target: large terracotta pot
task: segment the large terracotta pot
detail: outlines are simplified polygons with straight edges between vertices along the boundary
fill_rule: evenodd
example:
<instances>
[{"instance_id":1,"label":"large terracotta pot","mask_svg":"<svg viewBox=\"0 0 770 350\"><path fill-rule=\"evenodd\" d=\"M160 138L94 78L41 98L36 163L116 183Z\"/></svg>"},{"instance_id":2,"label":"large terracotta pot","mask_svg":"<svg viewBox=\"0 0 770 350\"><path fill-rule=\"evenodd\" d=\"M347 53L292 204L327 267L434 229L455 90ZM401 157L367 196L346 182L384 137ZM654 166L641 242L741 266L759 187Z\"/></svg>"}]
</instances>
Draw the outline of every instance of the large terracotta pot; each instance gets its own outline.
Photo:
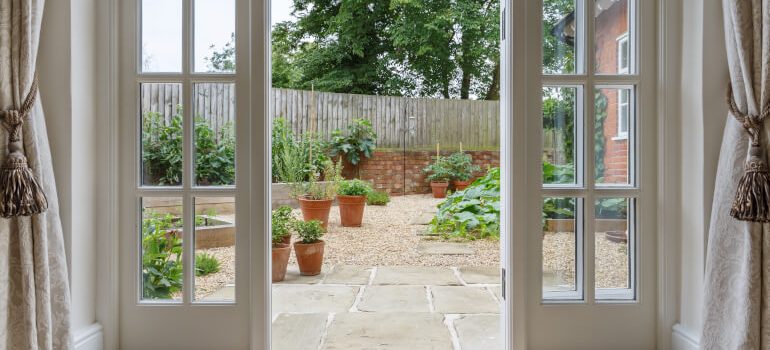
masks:
<instances>
[{"instance_id":1,"label":"large terracotta pot","mask_svg":"<svg viewBox=\"0 0 770 350\"><path fill-rule=\"evenodd\" d=\"M291 245L287 244L274 244L272 250L272 282L279 282L284 280L286 273L291 250Z\"/></svg>"},{"instance_id":2,"label":"large terracotta pot","mask_svg":"<svg viewBox=\"0 0 770 350\"><path fill-rule=\"evenodd\" d=\"M340 211L341 225L344 227L360 227L362 223L362 220L366 203L366 196L356 196L338 195L337 199Z\"/></svg>"},{"instance_id":3,"label":"large terracotta pot","mask_svg":"<svg viewBox=\"0 0 770 350\"><path fill-rule=\"evenodd\" d=\"M456 191L461 191L466 189L472 182L471 180L464 181L458 180L454 180L453 183Z\"/></svg>"},{"instance_id":4,"label":"large terracotta pot","mask_svg":"<svg viewBox=\"0 0 770 350\"><path fill-rule=\"evenodd\" d=\"M306 244L299 241L294 243L294 248L301 276L314 276L320 274L322 266L325 243L324 241L318 241L320 242Z\"/></svg>"},{"instance_id":5,"label":"large terracotta pot","mask_svg":"<svg viewBox=\"0 0 770 350\"><path fill-rule=\"evenodd\" d=\"M325 231L327 229L330 209L332 205L333 199L315 200L299 197L300 208L302 212L304 221L320 220Z\"/></svg>"},{"instance_id":6,"label":"large terracotta pot","mask_svg":"<svg viewBox=\"0 0 770 350\"><path fill-rule=\"evenodd\" d=\"M430 185L431 185L432 193L434 198L445 198L446 196L447 189L450 183L446 182L431 182Z\"/></svg>"}]
</instances>

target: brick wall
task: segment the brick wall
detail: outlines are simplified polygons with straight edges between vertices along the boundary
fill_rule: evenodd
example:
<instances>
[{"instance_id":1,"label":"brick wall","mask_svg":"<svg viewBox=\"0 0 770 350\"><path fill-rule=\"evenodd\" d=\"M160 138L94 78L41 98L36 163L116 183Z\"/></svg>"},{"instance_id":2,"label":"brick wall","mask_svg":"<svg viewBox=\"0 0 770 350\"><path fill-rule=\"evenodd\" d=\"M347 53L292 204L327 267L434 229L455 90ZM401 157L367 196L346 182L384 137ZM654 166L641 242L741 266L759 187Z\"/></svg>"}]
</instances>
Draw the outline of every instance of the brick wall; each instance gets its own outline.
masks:
<instances>
[{"instance_id":1,"label":"brick wall","mask_svg":"<svg viewBox=\"0 0 770 350\"><path fill-rule=\"evenodd\" d=\"M628 11L628 0L620 0L602 13L596 20L596 38L597 48L596 55L598 72L614 74L618 72L618 38L628 31L627 15ZM603 127L603 133L605 144L604 164L605 168L604 183L628 183L628 139L618 137L618 89L603 89L602 93L607 97L607 115Z\"/></svg>"},{"instance_id":2,"label":"brick wall","mask_svg":"<svg viewBox=\"0 0 770 350\"><path fill-rule=\"evenodd\" d=\"M372 158L365 159L359 164L358 173L360 178L372 182L377 190L387 192L393 195L416 194L431 193L430 186L422 169L430 163L436 152L424 151L376 151ZM479 177L484 175L488 166L499 167L500 162L499 151L465 151L472 155L474 164L478 165L483 169L474 176ZM345 177L350 177L355 172L348 170ZM442 152L442 156L447 156L452 152Z\"/></svg>"}]
</instances>

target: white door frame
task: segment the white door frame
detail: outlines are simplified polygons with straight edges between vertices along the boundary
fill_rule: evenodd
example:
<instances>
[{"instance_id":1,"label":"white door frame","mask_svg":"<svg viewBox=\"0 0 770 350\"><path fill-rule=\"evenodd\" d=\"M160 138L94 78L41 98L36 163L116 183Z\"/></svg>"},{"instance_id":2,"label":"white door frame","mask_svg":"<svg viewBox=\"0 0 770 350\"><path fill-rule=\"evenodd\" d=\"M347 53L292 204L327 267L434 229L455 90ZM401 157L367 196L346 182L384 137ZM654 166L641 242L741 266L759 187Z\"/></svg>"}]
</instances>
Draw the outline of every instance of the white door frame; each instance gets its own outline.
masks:
<instances>
[{"instance_id":1,"label":"white door frame","mask_svg":"<svg viewBox=\"0 0 770 350\"><path fill-rule=\"evenodd\" d=\"M679 238L678 199L674 190L677 184L679 151L677 118L678 102L668 96L678 89L679 57L677 35L680 10L672 1L656 0L658 72L657 76L659 105L657 122L660 146L657 153L658 209L659 214L657 238L658 349L670 349L671 329L679 314L678 259ZM119 304L120 278L119 259L121 255L119 226L120 218L119 188L120 182L120 161L118 157L120 145L120 57L124 50L119 41L121 37L121 5L119 0L106 0L99 12L106 20L98 24L107 34L100 38L98 61L102 63L105 76L102 81L108 99L105 103L106 130L110 157L98 165L109 182L111 190L100 199L108 217L103 220L102 237L97 243L99 260L105 263L97 267L99 282L97 313L99 321L104 327L105 348L116 348L119 337ZM503 326L509 330L507 340L510 349L526 349L526 308L527 288L522 284L511 285L510 281L525 279L526 271L526 227L512 227L511 223L523 222L526 208L520 203L506 203L504 198L504 205L511 208L512 215L503 215L504 236L515 239L503 240L510 255L501 258L512 268L506 269L506 279L509 283L505 295L506 319ZM268 280L268 258L254 253L265 252L267 242L251 240L251 289L252 349L268 349L270 342L270 284L263 282ZM255 67L269 67L269 41L255 40L269 35L269 29L254 23L269 23L269 0L251 0L249 25L252 38L247 46L251 52L253 105L266 107L266 91L256 87L267 86L270 74ZM527 8L534 5L526 1L503 0L500 8L505 9L505 35L507 40L503 41L503 52L526 52L525 39L527 35ZM250 200L252 208L267 207L269 191L266 187L266 156L257 149L264 149L266 141L254 140L250 147L254 156L251 170L259 186L254 186ZM523 62L503 63L504 84L515 78L528 76L525 65L527 57L518 57ZM512 154L510 141L500 145L507 156L501 160L508 167L520 168L526 164L526 150ZM521 176L514 179L504 171L503 188L509 199L512 195L526 195L526 191L520 193L524 180ZM526 124L526 118L512 119L508 125L505 117L502 126L512 137L524 137L526 128L513 126ZM514 87L507 87L509 98L516 106L526 106L528 92ZM254 210L250 227L267 229L265 210ZM254 122L251 127L253 135L267 135L269 124ZM528 79L538 79L539 72L530 72ZM525 176L540 176L528 172ZM504 112L508 108L503 102Z\"/></svg>"}]
</instances>

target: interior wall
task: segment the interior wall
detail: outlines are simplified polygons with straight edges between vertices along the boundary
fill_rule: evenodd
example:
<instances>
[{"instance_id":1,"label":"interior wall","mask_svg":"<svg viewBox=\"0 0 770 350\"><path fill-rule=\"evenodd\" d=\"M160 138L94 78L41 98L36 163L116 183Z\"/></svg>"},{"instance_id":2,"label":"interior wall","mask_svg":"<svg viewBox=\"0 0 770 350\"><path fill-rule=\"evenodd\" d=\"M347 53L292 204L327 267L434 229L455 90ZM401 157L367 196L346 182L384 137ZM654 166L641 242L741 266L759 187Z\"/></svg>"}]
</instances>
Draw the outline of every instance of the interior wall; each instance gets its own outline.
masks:
<instances>
[{"instance_id":1,"label":"interior wall","mask_svg":"<svg viewBox=\"0 0 770 350\"><path fill-rule=\"evenodd\" d=\"M702 322L703 285L707 242L717 163L727 111L723 96L728 80L721 2L715 1L685 0L683 4L682 26L681 85L681 121L680 136L681 148L680 195L682 199L680 222L681 242L680 269L680 291L679 323L675 328L674 349L688 349L697 346Z\"/></svg>"}]
</instances>

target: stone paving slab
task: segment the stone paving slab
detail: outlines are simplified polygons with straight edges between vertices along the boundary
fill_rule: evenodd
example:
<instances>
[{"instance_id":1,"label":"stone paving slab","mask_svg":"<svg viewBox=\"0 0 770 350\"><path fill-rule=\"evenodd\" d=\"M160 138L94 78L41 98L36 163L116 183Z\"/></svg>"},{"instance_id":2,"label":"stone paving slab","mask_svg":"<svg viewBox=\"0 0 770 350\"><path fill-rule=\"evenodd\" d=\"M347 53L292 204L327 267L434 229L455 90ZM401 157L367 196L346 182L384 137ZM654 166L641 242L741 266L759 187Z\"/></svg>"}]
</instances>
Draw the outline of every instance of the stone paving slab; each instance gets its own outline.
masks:
<instances>
[{"instance_id":1,"label":"stone paving slab","mask_svg":"<svg viewBox=\"0 0 770 350\"><path fill-rule=\"evenodd\" d=\"M471 255L475 253L475 250L470 247L470 245L463 243L435 242L419 242L416 249L418 253L424 255Z\"/></svg>"},{"instance_id":2,"label":"stone paving slab","mask_svg":"<svg viewBox=\"0 0 770 350\"><path fill-rule=\"evenodd\" d=\"M298 285L274 285L272 294L273 314L284 313L313 313L336 312L347 312L353 304L358 293L359 287L351 286Z\"/></svg>"},{"instance_id":3,"label":"stone paving slab","mask_svg":"<svg viewBox=\"0 0 770 350\"><path fill-rule=\"evenodd\" d=\"M502 287L498 285L499 286L496 286L490 287L491 290L500 302L504 301L503 300L502 293Z\"/></svg>"},{"instance_id":4,"label":"stone paving slab","mask_svg":"<svg viewBox=\"0 0 770 350\"><path fill-rule=\"evenodd\" d=\"M423 313L344 313L336 315L328 331L322 350L352 350L356 349L379 350L418 350L447 350L453 348L448 329L443 323L443 316L439 314Z\"/></svg>"},{"instance_id":5,"label":"stone paving slab","mask_svg":"<svg viewBox=\"0 0 770 350\"><path fill-rule=\"evenodd\" d=\"M357 306L358 310L366 312L430 312L430 309L426 292L426 288L422 286L367 286L364 291L362 299Z\"/></svg>"},{"instance_id":6,"label":"stone paving slab","mask_svg":"<svg viewBox=\"0 0 770 350\"><path fill-rule=\"evenodd\" d=\"M347 265L336 265L326 276L324 279L324 284L337 284L360 285L365 285L369 283L371 275L373 269L368 267Z\"/></svg>"},{"instance_id":7,"label":"stone paving slab","mask_svg":"<svg viewBox=\"0 0 770 350\"><path fill-rule=\"evenodd\" d=\"M318 314L280 314L273 323L272 332L272 350L296 350L317 349L325 332L328 316L325 312Z\"/></svg>"},{"instance_id":8,"label":"stone paving slab","mask_svg":"<svg viewBox=\"0 0 770 350\"><path fill-rule=\"evenodd\" d=\"M274 284L317 284L322 282L329 269L328 267L323 267L321 274L314 276L304 276L300 275L299 269L297 265L289 265L287 268L287 272L285 277L283 281Z\"/></svg>"},{"instance_id":9,"label":"stone paving slab","mask_svg":"<svg viewBox=\"0 0 770 350\"><path fill-rule=\"evenodd\" d=\"M501 270L497 267L461 267L457 269L460 273L460 277L468 284L501 284L501 279L500 274Z\"/></svg>"},{"instance_id":10,"label":"stone paving slab","mask_svg":"<svg viewBox=\"0 0 770 350\"><path fill-rule=\"evenodd\" d=\"M462 287L440 286L432 286L430 288L433 299L433 304L436 312L440 313L455 314L500 313L500 306L486 288L480 287Z\"/></svg>"},{"instance_id":11,"label":"stone paving slab","mask_svg":"<svg viewBox=\"0 0 770 350\"><path fill-rule=\"evenodd\" d=\"M228 285L203 298L202 297L202 301L210 302L223 301L231 301L235 299L235 285Z\"/></svg>"},{"instance_id":12,"label":"stone paving slab","mask_svg":"<svg viewBox=\"0 0 770 350\"><path fill-rule=\"evenodd\" d=\"M461 349L502 350L503 346L502 341L502 337L499 336L500 332L500 315L466 315L454 321L454 326L457 332Z\"/></svg>"},{"instance_id":13,"label":"stone paving slab","mask_svg":"<svg viewBox=\"0 0 770 350\"><path fill-rule=\"evenodd\" d=\"M450 267L422 267L418 266L416 267L378 267L373 283L375 285L429 285L444 286L449 285L456 286L461 284Z\"/></svg>"}]
</instances>

